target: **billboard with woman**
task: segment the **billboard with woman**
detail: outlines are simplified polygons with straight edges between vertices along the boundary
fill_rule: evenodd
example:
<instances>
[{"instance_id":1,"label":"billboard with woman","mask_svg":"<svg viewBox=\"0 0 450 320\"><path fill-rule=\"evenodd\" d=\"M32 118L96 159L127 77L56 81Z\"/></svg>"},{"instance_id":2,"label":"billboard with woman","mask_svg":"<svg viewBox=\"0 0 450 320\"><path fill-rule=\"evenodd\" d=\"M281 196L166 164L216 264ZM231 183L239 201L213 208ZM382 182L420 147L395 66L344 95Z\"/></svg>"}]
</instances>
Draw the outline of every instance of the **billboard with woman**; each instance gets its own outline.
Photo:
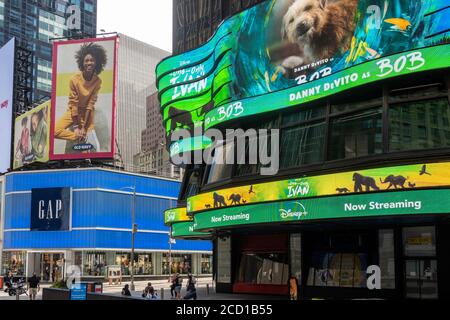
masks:
<instances>
[{"instance_id":1,"label":"billboard with woman","mask_svg":"<svg viewBox=\"0 0 450 320\"><path fill-rule=\"evenodd\" d=\"M48 163L49 155L49 135L50 109L51 103L48 101L39 106L23 114L15 119L14 150L13 170L28 164L36 162Z\"/></svg>"},{"instance_id":2,"label":"billboard with woman","mask_svg":"<svg viewBox=\"0 0 450 320\"><path fill-rule=\"evenodd\" d=\"M50 139L50 160L102 158L107 159L114 157L115 85L116 55L117 37L108 38L73 40L54 43L53 72L52 115Z\"/></svg>"}]
</instances>

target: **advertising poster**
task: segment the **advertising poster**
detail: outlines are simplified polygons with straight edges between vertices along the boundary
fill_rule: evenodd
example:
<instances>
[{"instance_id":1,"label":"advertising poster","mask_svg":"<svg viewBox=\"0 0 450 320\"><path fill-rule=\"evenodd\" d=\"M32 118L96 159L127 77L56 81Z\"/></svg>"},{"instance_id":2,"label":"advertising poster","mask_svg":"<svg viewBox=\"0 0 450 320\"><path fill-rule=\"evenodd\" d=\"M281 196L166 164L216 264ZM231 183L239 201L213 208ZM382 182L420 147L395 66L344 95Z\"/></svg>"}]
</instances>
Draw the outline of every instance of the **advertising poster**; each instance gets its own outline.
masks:
<instances>
[{"instance_id":1,"label":"advertising poster","mask_svg":"<svg viewBox=\"0 0 450 320\"><path fill-rule=\"evenodd\" d=\"M49 101L23 114L15 119L14 150L14 156L13 169L16 169L28 164L36 162L48 163L49 157L49 131L51 102Z\"/></svg>"},{"instance_id":2,"label":"advertising poster","mask_svg":"<svg viewBox=\"0 0 450 320\"><path fill-rule=\"evenodd\" d=\"M15 39L14 38L0 49L0 136L2 140L0 144L0 174L5 172L11 167L11 142L12 128L13 106L14 75Z\"/></svg>"},{"instance_id":3,"label":"advertising poster","mask_svg":"<svg viewBox=\"0 0 450 320\"><path fill-rule=\"evenodd\" d=\"M117 37L107 38L75 40L58 42L54 43L53 71L52 114L50 137L50 160L105 158L113 158L114 154L115 119L115 98L116 76Z\"/></svg>"},{"instance_id":4,"label":"advertising poster","mask_svg":"<svg viewBox=\"0 0 450 320\"><path fill-rule=\"evenodd\" d=\"M156 67L161 107L167 135L179 129L192 129L202 126L207 129L231 120L289 107L296 106L362 85L385 79L449 66L450 8L446 0L267 0L224 21L210 41L197 49L164 60Z\"/></svg>"},{"instance_id":5,"label":"advertising poster","mask_svg":"<svg viewBox=\"0 0 450 320\"><path fill-rule=\"evenodd\" d=\"M188 198L187 208L189 213L212 210L228 207L243 206L256 203L327 196L356 194L386 191L413 191L419 189L446 187L450 187L450 162L420 164L401 166L376 168L357 171L352 171L333 174L278 181L232 188L201 194Z\"/></svg>"}]
</instances>

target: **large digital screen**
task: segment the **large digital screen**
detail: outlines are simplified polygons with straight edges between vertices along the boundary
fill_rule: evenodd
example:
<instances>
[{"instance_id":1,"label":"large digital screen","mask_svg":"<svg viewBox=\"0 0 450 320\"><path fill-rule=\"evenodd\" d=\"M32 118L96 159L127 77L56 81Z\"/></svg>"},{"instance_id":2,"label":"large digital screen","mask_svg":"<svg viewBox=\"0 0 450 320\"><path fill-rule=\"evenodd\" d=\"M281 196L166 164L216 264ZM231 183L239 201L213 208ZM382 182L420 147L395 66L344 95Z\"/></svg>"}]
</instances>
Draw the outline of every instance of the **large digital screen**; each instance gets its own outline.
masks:
<instances>
[{"instance_id":1,"label":"large digital screen","mask_svg":"<svg viewBox=\"0 0 450 320\"><path fill-rule=\"evenodd\" d=\"M440 163L418 164L401 166L376 168L332 174L277 181L219 190L201 194L188 198L187 205L188 214L204 211L214 211L225 208L250 205L257 203L331 196L401 190L414 191L418 189L450 187L450 161Z\"/></svg>"},{"instance_id":2,"label":"large digital screen","mask_svg":"<svg viewBox=\"0 0 450 320\"><path fill-rule=\"evenodd\" d=\"M5 45L0 50L0 135L1 139L0 148L0 173L6 172L11 166L11 148L13 105L14 75L15 38L13 38Z\"/></svg>"},{"instance_id":3,"label":"large digital screen","mask_svg":"<svg viewBox=\"0 0 450 320\"><path fill-rule=\"evenodd\" d=\"M15 119L14 150L13 170L35 162L48 162L49 158L49 134L50 114L51 102L47 101L39 106L23 114Z\"/></svg>"},{"instance_id":4,"label":"large digital screen","mask_svg":"<svg viewBox=\"0 0 450 320\"><path fill-rule=\"evenodd\" d=\"M299 105L368 83L403 75L450 66L449 40L450 24L450 8L446 0L269 0L225 20L209 42L195 50L163 60L157 67L158 87L164 124L168 135L179 129L193 129L202 125L206 129L239 118Z\"/></svg>"},{"instance_id":5,"label":"large digital screen","mask_svg":"<svg viewBox=\"0 0 450 320\"><path fill-rule=\"evenodd\" d=\"M444 189L432 190L403 191L388 193L353 195L338 197L315 198L298 200L292 200L251 205L243 207L235 207L223 208L213 211L201 212L194 215L194 232L209 232L216 229L246 225L269 224L269 223L284 224L292 223L297 224L307 221L316 221L347 218L353 219L358 218L399 216L448 214L448 207L450 203L450 189Z\"/></svg>"},{"instance_id":6,"label":"large digital screen","mask_svg":"<svg viewBox=\"0 0 450 320\"><path fill-rule=\"evenodd\" d=\"M73 159L110 158L114 157L116 69L117 45L117 36L108 38L88 39L55 42L53 50L53 71L52 116L50 136L50 160L56 160Z\"/></svg>"}]
</instances>

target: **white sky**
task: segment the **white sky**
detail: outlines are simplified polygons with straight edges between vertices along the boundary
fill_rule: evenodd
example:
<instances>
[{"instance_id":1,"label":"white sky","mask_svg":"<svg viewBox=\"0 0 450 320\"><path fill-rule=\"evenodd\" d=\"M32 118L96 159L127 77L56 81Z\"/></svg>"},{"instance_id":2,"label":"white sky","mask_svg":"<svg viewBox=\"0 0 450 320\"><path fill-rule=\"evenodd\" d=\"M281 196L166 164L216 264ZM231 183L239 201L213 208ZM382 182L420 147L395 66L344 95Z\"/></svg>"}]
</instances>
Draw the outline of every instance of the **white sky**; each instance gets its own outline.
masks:
<instances>
[{"instance_id":1,"label":"white sky","mask_svg":"<svg viewBox=\"0 0 450 320\"><path fill-rule=\"evenodd\" d=\"M119 32L154 46L170 52L172 51L172 0L97 0L98 7L97 12L97 32L101 34L100 30L103 29L107 32Z\"/></svg>"}]
</instances>

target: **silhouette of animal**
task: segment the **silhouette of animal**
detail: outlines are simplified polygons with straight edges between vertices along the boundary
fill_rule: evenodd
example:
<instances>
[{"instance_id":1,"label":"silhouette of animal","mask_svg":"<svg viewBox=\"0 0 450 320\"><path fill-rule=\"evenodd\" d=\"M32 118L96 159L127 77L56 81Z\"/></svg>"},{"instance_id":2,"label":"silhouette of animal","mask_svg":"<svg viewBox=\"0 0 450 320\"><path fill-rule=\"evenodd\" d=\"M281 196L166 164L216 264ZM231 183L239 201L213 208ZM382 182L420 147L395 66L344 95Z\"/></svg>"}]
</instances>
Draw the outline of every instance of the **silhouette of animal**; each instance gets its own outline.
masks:
<instances>
[{"instance_id":1,"label":"silhouette of animal","mask_svg":"<svg viewBox=\"0 0 450 320\"><path fill-rule=\"evenodd\" d=\"M425 174L426 175L430 175L431 177L431 174L427 172L427 166L425 165L424 164L419 174L421 176Z\"/></svg>"},{"instance_id":2,"label":"silhouette of animal","mask_svg":"<svg viewBox=\"0 0 450 320\"><path fill-rule=\"evenodd\" d=\"M372 189L377 191L380 190L376 183L375 179L371 177L365 177L358 173L354 173L353 178L354 183L355 181L354 192L364 192L363 190L363 186L365 187L365 191L368 192Z\"/></svg>"},{"instance_id":3,"label":"silhouette of animal","mask_svg":"<svg viewBox=\"0 0 450 320\"><path fill-rule=\"evenodd\" d=\"M416 183L414 183L408 182L409 188L415 188L416 187Z\"/></svg>"},{"instance_id":4,"label":"silhouette of animal","mask_svg":"<svg viewBox=\"0 0 450 320\"><path fill-rule=\"evenodd\" d=\"M171 133L175 130L180 127L179 123L181 127L188 126L188 127L192 125L193 124L193 120L191 114L188 112L171 107L168 113L171 120Z\"/></svg>"},{"instance_id":5,"label":"silhouette of animal","mask_svg":"<svg viewBox=\"0 0 450 320\"><path fill-rule=\"evenodd\" d=\"M210 209L211 207L211 205L210 204L206 204L205 207L206 209Z\"/></svg>"},{"instance_id":6,"label":"silhouette of animal","mask_svg":"<svg viewBox=\"0 0 450 320\"><path fill-rule=\"evenodd\" d=\"M253 190L253 185L250 187L249 194L253 194L251 193L256 194Z\"/></svg>"},{"instance_id":7,"label":"silhouette of animal","mask_svg":"<svg viewBox=\"0 0 450 320\"><path fill-rule=\"evenodd\" d=\"M241 203L241 199L242 199L241 195L237 194L232 194L228 200L231 201L232 201L230 205L240 205Z\"/></svg>"},{"instance_id":8,"label":"silhouette of animal","mask_svg":"<svg viewBox=\"0 0 450 320\"><path fill-rule=\"evenodd\" d=\"M386 184L389 183L389 185L387 189L388 190L392 187L394 187L396 189L398 189L400 187L404 189L405 189L405 184L408 179L402 176L398 176L390 175L387 177L386 177L384 181L380 179L380 180L382 184Z\"/></svg>"},{"instance_id":9,"label":"silhouette of animal","mask_svg":"<svg viewBox=\"0 0 450 320\"><path fill-rule=\"evenodd\" d=\"M226 207L227 205L225 201L225 198L216 193L214 193L213 196L214 204L214 208L217 208L225 206Z\"/></svg>"},{"instance_id":10,"label":"silhouette of animal","mask_svg":"<svg viewBox=\"0 0 450 320\"><path fill-rule=\"evenodd\" d=\"M358 0L294 0L283 18L281 34L288 42L299 45L299 52L303 52L303 56L299 58L298 63L303 59L303 64L310 63L324 59L330 58L339 52L344 53L350 48L352 38L356 27L355 16L358 4Z\"/></svg>"},{"instance_id":11,"label":"silhouette of animal","mask_svg":"<svg viewBox=\"0 0 450 320\"><path fill-rule=\"evenodd\" d=\"M340 194L349 193L350 191L349 189L345 188L337 188L336 191Z\"/></svg>"}]
</instances>

